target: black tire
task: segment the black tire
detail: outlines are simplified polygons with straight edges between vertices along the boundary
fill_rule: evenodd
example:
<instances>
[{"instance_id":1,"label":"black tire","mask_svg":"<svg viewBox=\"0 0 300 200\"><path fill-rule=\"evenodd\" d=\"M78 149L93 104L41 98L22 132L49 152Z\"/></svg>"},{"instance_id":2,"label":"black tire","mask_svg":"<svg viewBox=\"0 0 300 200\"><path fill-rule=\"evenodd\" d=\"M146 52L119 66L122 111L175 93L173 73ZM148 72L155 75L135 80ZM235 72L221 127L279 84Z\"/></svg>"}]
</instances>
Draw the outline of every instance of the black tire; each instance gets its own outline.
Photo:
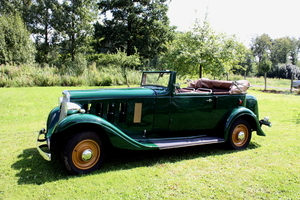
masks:
<instances>
[{"instance_id":1,"label":"black tire","mask_svg":"<svg viewBox=\"0 0 300 200\"><path fill-rule=\"evenodd\" d=\"M105 157L105 149L102 140L99 135L94 132L82 132L77 135L71 139L65 147L62 153L63 157L63 161L66 168L70 173L75 174L86 174L91 172L99 168L103 165Z\"/></svg>"},{"instance_id":2,"label":"black tire","mask_svg":"<svg viewBox=\"0 0 300 200\"><path fill-rule=\"evenodd\" d=\"M227 144L232 149L239 150L247 148L251 139L252 134L251 129L251 127L247 121L243 119L237 119L232 125L229 132Z\"/></svg>"}]
</instances>

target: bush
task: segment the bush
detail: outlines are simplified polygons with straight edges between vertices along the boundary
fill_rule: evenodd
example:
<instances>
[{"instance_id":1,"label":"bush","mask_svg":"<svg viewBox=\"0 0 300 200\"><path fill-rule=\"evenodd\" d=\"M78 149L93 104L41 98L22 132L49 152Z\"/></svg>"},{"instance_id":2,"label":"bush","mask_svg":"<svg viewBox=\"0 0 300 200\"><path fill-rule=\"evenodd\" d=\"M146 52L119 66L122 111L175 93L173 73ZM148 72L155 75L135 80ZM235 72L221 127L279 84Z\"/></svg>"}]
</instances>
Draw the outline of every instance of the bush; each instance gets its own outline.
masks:
<instances>
[{"instance_id":1,"label":"bush","mask_svg":"<svg viewBox=\"0 0 300 200\"><path fill-rule=\"evenodd\" d=\"M0 64L4 64L12 62L19 64L24 63L29 63L34 61L34 55L36 51L33 43L30 37L30 32L26 28L21 17L14 15L0 15Z\"/></svg>"},{"instance_id":2,"label":"bush","mask_svg":"<svg viewBox=\"0 0 300 200\"><path fill-rule=\"evenodd\" d=\"M289 64L280 64L276 66L272 68L273 69L269 72L268 73L268 77L271 78L284 78L291 79L292 74L297 78L295 79L300 79L300 70L298 66Z\"/></svg>"}]
</instances>

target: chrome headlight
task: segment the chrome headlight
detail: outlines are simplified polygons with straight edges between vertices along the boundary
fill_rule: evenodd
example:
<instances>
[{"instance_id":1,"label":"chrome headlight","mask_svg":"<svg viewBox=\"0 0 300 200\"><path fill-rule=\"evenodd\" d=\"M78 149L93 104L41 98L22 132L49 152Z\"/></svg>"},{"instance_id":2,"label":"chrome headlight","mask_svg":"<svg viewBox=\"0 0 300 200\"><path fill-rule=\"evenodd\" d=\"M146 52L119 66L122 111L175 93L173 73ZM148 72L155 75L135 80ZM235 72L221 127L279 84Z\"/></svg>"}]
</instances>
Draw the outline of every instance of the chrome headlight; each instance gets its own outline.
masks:
<instances>
[{"instance_id":1,"label":"chrome headlight","mask_svg":"<svg viewBox=\"0 0 300 200\"><path fill-rule=\"evenodd\" d=\"M79 113L85 113L85 110L81 108L81 106L75 103L69 102L67 102L65 98L64 96L61 100L60 98L61 103L60 107L61 107L60 111L60 115L59 120L61 120L67 116L68 115Z\"/></svg>"},{"instance_id":2,"label":"chrome headlight","mask_svg":"<svg viewBox=\"0 0 300 200\"><path fill-rule=\"evenodd\" d=\"M73 114L77 113L81 111L82 114L82 110L84 110L85 109L81 109L81 106L75 103L69 102L65 103L67 104L67 114L70 115L68 114Z\"/></svg>"}]
</instances>

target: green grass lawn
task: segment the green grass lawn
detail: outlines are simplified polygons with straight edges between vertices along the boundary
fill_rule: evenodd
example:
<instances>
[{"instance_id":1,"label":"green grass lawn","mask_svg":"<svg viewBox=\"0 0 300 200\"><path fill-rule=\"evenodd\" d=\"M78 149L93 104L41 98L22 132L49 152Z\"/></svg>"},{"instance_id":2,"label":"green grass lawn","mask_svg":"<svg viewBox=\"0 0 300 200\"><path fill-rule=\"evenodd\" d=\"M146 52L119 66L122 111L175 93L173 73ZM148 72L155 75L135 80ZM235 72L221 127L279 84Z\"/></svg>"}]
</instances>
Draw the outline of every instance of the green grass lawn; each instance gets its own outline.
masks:
<instances>
[{"instance_id":1,"label":"green grass lawn","mask_svg":"<svg viewBox=\"0 0 300 200\"><path fill-rule=\"evenodd\" d=\"M273 124L272 128L262 127L268 136L262 137L254 134L249 147L242 151L235 151L227 150L221 145L212 145L161 151L120 151L112 152L110 157L102 168L88 175L70 176L58 162L53 164L42 159L35 147L35 143L38 131L45 126L46 119L49 112L57 103L62 90L71 88L57 87L44 88L0 88L0 98L3 104L0 114L0 133L1 139L0 162L0 199L123 199L300 199L300 116L299 95L287 94L264 93L256 89L250 89L248 93L256 96L259 102L260 117L269 116Z\"/></svg>"}]
</instances>

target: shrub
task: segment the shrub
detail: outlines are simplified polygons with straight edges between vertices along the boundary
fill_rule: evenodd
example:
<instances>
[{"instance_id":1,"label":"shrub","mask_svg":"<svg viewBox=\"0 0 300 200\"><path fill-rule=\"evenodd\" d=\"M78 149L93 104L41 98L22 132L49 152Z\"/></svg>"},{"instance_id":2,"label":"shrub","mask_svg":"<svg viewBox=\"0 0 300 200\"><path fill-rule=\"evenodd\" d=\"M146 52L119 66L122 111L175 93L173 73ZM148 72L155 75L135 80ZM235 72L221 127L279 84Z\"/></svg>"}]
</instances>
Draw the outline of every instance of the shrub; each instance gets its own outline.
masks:
<instances>
[{"instance_id":1,"label":"shrub","mask_svg":"<svg viewBox=\"0 0 300 200\"><path fill-rule=\"evenodd\" d=\"M14 15L0 15L0 64L4 64L12 62L19 64L24 63L28 63L33 62L34 58L35 50L34 44L30 38L30 34L24 25L23 21L20 16Z\"/></svg>"}]
</instances>

